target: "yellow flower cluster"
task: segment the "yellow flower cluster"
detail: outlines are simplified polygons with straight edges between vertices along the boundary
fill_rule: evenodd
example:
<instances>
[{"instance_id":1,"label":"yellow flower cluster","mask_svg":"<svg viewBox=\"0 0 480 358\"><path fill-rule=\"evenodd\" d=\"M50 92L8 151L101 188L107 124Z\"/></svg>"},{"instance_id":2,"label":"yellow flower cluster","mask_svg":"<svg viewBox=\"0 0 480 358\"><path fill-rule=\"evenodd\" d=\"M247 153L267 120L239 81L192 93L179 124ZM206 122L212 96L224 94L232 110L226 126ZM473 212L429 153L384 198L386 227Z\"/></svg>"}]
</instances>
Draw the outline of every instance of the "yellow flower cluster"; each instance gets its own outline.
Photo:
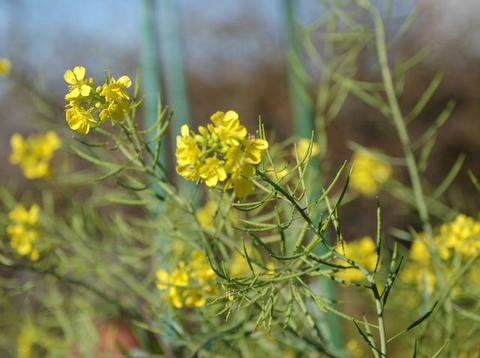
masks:
<instances>
[{"instance_id":1,"label":"yellow flower cluster","mask_svg":"<svg viewBox=\"0 0 480 358\"><path fill-rule=\"evenodd\" d=\"M452 222L442 224L435 232L433 240L438 248L440 257L444 265L443 269L448 274L450 270L451 262L451 258L455 255L460 257L461 259L466 260L475 254L480 250L480 222L463 214L459 214ZM409 252L410 263L402 272L401 277L406 282L416 283L420 289L424 288L431 293L435 287L436 281L431 255L427 246L426 233L420 233L413 241Z\"/></svg>"},{"instance_id":2,"label":"yellow flower cluster","mask_svg":"<svg viewBox=\"0 0 480 358\"><path fill-rule=\"evenodd\" d=\"M50 165L49 163L54 153L60 146L60 140L54 131L50 131L43 134L39 134L31 135L25 139L18 133L14 134L10 139L10 142L12 151L9 159L12 164L19 164L21 167L25 176L30 179L45 177L51 175Z\"/></svg>"},{"instance_id":3,"label":"yellow flower cluster","mask_svg":"<svg viewBox=\"0 0 480 358\"><path fill-rule=\"evenodd\" d=\"M97 126L108 118L110 118L115 121L121 121L128 112L131 104L129 94L125 91L133 84L127 75L122 76L117 80L110 76L103 85L95 87L93 78L86 78L86 69L82 66L77 66L72 69L67 70L64 74L64 78L68 85L69 91L64 97L69 102L66 107L66 120L70 128L82 134L88 134L92 125Z\"/></svg>"},{"instance_id":4,"label":"yellow flower cluster","mask_svg":"<svg viewBox=\"0 0 480 358\"><path fill-rule=\"evenodd\" d=\"M240 124L238 113L231 111L214 113L209 119L213 122L206 127L200 126L197 134L189 130L188 126L184 125L181 129L181 136L177 136L177 145L176 154L178 165L177 172L188 180L193 181L203 181L208 187L214 187L218 184L225 181L224 190L233 188L236 196L242 198L254 191L255 187L251 179L255 173L255 166L261 162L264 151L269 147L266 140L256 138L248 134L246 127Z\"/></svg>"},{"instance_id":5,"label":"yellow flower cluster","mask_svg":"<svg viewBox=\"0 0 480 358\"><path fill-rule=\"evenodd\" d=\"M218 294L217 288L214 284L215 280L215 274L210 265L204 253L196 249L192 254L190 261L186 265L185 262L180 262L177 268L169 274L166 270L161 269L157 271L157 288L165 291L160 298L168 300L171 305L176 308L181 308L185 306L192 307L200 307L205 305L207 301L207 296Z\"/></svg>"},{"instance_id":6,"label":"yellow flower cluster","mask_svg":"<svg viewBox=\"0 0 480 358\"><path fill-rule=\"evenodd\" d=\"M6 58L0 58L0 76L8 74L11 68L11 62Z\"/></svg>"},{"instance_id":7,"label":"yellow flower cluster","mask_svg":"<svg viewBox=\"0 0 480 358\"><path fill-rule=\"evenodd\" d=\"M355 153L353 158L354 162L354 169L350 179L350 186L356 191L368 197L371 197L378 193L383 183L389 179L392 173L392 168L390 164L375 158L366 151L360 150Z\"/></svg>"},{"instance_id":8,"label":"yellow flower cluster","mask_svg":"<svg viewBox=\"0 0 480 358\"><path fill-rule=\"evenodd\" d=\"M7 233L11 240L10 244L13 249L17 251L17 253L23 256L29 256L32 261L38 260L39 256L39 252L35 247L34 243L40 238L40 232L38 226L38 220L39 208L35 203L28 211L23 205L18 204L13 210L9 212L8 217L13 223L7 226Z\"/></svg>"},{"instance_id":9,"label":"yellow flower cluster","mask_svg":"<svg viewBox=\"0 0 480 358\"><path fill-rule=\"evenodd\" d=\"M376 244L370 236L365 236L352 242L345 242L337 247L337 251L341 254L351 259L371 272L373 272L377 261ZM349 268L343 269L336 274L337 277L346 281L355 282L365 279L364 275L358 268ZM349 265L344 261L337 258L336 263L343 266Z\"/></svg>"}]
</instances>

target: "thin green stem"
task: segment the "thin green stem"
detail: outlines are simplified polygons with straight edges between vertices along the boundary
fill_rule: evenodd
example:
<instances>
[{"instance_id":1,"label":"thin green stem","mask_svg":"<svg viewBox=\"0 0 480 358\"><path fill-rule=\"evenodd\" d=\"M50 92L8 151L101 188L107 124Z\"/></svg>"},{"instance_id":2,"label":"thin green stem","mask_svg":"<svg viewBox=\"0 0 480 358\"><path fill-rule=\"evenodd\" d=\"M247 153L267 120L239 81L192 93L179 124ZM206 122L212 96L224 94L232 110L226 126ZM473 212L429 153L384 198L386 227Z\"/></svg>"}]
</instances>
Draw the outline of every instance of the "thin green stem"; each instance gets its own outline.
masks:
<instances>
[{"instance_id":1,"label":"thin green stem","mask_svg":"<svg viewBox=\"0 0 480 358\"><path fill-rule=\"evenodd\" d=\"M414 196L418 212L424 226L426 232L431 238L432 230L425 198L417 166L407 128L403 118L395 92L392 78L388 61L385 37L385 33L382 19L377 9L370 5L369 7L373 16L375 27L377 53L383 80L386 94L391 111L391 116L399 136L403 149L410 178L411 179Z\"/></svg>"}]
</instances>

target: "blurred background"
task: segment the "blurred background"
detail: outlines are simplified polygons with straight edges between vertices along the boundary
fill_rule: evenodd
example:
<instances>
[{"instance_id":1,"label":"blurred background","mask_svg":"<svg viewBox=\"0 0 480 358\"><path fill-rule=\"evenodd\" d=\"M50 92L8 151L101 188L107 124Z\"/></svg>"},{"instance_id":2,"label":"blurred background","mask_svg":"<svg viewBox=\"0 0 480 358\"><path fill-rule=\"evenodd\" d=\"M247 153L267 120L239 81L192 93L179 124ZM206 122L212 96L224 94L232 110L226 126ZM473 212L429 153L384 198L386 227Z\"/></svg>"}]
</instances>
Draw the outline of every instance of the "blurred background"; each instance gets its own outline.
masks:
<instances>
[{"instance_id":1,"label":"blurred background","mask_svg":"<svg viewBox=\"0 0 480 358\"><path fill-rule=\"evenodd\" d=\"M0 80L0 160L3 174L0 183L20 179L18 168L8 164L9 138L13 132L29 133L38 128L37 123L47 120L61 127L65 121L63 112L65 87L63 76L65 69L82 64L91 76L101 77L106 68L116 77L126 73L133 78L139 68L143 28L142 11L143 1L93 0L73 1L51 0L0 0L0 57L9 57L20 82ZM194 124L204 124L215 110L235 109L251 129L255 128L257 119L260 114L269 131L279 139L285 139L293 134L292 108L287 79L286 32L283 0L222 0L180 0L172 2L177 16L188 106ZM413 26L390 55L393 62L402 61L427 46L430 52L425 61L413 69L407 78L401 104L408 112L413 106L437 72L443 73L443 81L436 94L412 127L414 131L425 131L451 98L457 103L452 118L440 132L428 174L433 185L440 183L460 153L466 153L466 167L476 172L476 159L480 152L480 144L478 140L480 104L477 85L480 81L480 3L475 0L456 2L445 0L394 0L376 2L380 9L391 6L391 18L387 19L387 34L393 34L408 15L418 7L419 13ZM388 126L378 124L387 120L353 96L349 96L337 119L328 127L329 143L327 156L334 164L349 159L352 153L347 144L352 140L363 145L386 149L395 155L401 153L395 135ZM169 60L169 34L162 30L162 17L168 16L158 6L155 10L158 50L158 81L162 86L162 96L166 101L164 64ZM297 19L301 25L311 24L323 14L322 1L303 0L295 2ZM370 79L372 70L371 57L366 53L360 59L358 77ZM353 206L351 217L355 221L355 210L374 207L373 200ZM460 174L457 180L471 188L466 174ZM459 194L469 206L477 205L465 194ZM30 105L35 92L35 107ZM358 225L371 229L359 220Z\"/></svg>"}]
</instances>

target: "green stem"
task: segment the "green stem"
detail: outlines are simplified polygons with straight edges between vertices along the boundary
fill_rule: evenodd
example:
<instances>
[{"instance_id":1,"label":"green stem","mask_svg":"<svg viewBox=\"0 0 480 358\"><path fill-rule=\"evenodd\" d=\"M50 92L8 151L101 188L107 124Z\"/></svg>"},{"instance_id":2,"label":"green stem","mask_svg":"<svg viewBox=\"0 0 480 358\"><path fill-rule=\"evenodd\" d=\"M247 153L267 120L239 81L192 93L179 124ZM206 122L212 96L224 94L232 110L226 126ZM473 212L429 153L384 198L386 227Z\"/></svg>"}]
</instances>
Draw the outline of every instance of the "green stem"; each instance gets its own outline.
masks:
<instances>
[{"instance_id":1,"label":"green stem","mask_svg":"<svg viewBox=\"0 0 480 358\"><path fill-rule=\"evenodd\" d=\"M142 0L142 19L143 29L142 34L141 61L143 97L143 113L145 128L150 128L156 124L158 116L158 100L160 91L158 67L158 59L157 40L155 22L155 0ZM165 150L161 150L161 157L160 162L167 169L167 163Z\"/></svg>"},{"instance_id":2,"label":"green stem","mask_svg":"<svg viewBox=\"0 0 480 358\"><path fill-rule=\"evenodd\" d=\"M387 98L391 109L392 119L397 130L403 149L409 174L412 184L416 204L420 218L428 235L432 236L432 230L425 198L416 162L407 130L399 105L395 92L392 78L388 62L383 22L378 10L371 6L370 8L374 17L376 39L377 53L382 75Z\"/></svg>"},{"instance_id":3,"label":"green stem","mask_svg":"<svg viewBox=\"0 0 480 358\"><path fill-rule=\"evenodd\" d=\"M370 4L367 0L362 0L366 9L370 11L373 17L374 22L377 53L385 90L391 112L391 116L401 142L410 179L412 186L416 207L425 232L427 237L428 245L432 255L436 275L439 279L439 284L443 287L445 284L444 276L441 269L441 262L437 247L433 239L433 230L431 224L425 197L418 168L407 129L398 101L395 91L388 61L384 27L382 18L377 9Z\"/></svg>"}]
</instances>

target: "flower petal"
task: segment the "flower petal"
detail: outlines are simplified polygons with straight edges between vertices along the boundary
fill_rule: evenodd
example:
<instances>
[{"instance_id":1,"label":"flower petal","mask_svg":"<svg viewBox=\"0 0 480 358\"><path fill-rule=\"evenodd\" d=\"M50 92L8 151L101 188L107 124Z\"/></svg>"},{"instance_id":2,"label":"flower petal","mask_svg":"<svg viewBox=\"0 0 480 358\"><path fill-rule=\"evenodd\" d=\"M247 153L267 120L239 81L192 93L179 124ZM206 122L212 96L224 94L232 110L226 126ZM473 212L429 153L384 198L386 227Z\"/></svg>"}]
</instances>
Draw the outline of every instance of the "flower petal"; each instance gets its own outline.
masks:
<instances>
[{"instance_id":1,"label":"flower petal","mask_svg":"<svg viewBox=\"0 0 480 358\"><path fill-rule=\"evenodd\" d=\"M81 66L76 66L73 70L73 72L77 80L77 81L81 81L84 79L86 71L85 67Z\"/></svg>"}]
</instances>

